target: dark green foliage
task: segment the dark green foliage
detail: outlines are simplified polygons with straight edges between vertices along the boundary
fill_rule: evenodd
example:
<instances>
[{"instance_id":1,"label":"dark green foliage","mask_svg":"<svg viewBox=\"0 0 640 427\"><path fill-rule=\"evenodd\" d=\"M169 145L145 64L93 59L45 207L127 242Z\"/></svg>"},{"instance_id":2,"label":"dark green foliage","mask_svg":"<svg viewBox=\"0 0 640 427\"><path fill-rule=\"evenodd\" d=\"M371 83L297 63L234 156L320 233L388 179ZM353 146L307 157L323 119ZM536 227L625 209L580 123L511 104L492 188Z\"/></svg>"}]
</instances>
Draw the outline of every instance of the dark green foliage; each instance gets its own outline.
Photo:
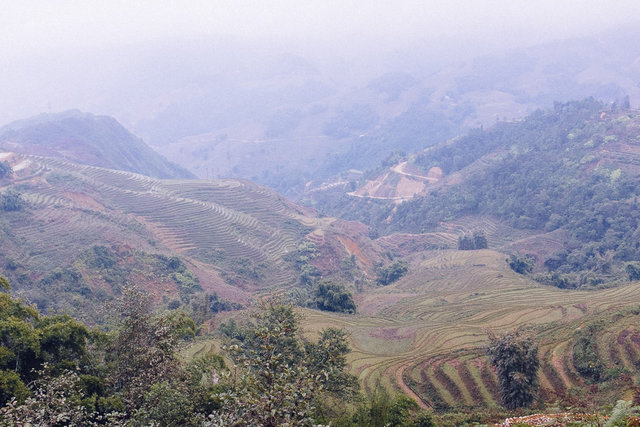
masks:
<instances>
[{"instance_id":1,"label":"dark green foliage","mask_svg":"<svg viewBox=\"0 0 640 427\"><path fill-rule=\"evenodd\" d=\"M382 232L422 232L431 230L442 222L472 214L489 215L506 221L516 228L552 231L561 228L567 231L566 254L545 259L544 266L552 273L575 275L567 284L564 280L552 281L567 287L618 280L624 275L624 262L640 261L637 229L640 225L640 186L637 178L613 165L597 161L607 145L623 138L637 138L638 116L633 116L631 120L604 120L599 117L603 111L614 114L609 107L592 99L557 105L554 111L534 113L521 122L499 124L487 131L478 130L452 142L427 151L415 161L426 170L433 166L441 166L447 172L457 171L486 154L501 152L500 156L492 157L487 166L469 175L464 182L440 191L431 191L428 197L417 197L379 215L377 220L391 216L391 222L379 222ZM580 278L590 272L596 277Z\"/></svg>"},{"instance_id":2,"label":"dark green foliage","mask_svg":"<svg viewBox=\"0 0 640 427\"><path fill-rule=\"evenodd\" d=\"M405 275L408 271L408 265L405 261L397 260L385 267L381 266L376 269L376 280L378 284L385 286L390 284L398 280Z\"/></svg>"},{"instance_id":3,"label":"dark green foliage","mask_svg":"<svg viewBox=\"0 0 640 427\"><path fill-rule=\"evenodd\" d=\"M224 299L219 298L215 292L212 294L206 294L206 298L208 299L208 304L209 310L213 313L217 313L221 311L225 311L238 310L242 308L242 305L237 303L231 302Z\"/></svg>"},{"instance_id":4,"label":"dark green foliage","mask_svg":"<svg viewBox=\"0 0 640 427\"><path fill-rule=\"evenodd\" d=\"M247 334L247 330L236 323L234 319L230 319L226 322L223 322L219 325L218 330L221 334L235 344L241 342L245 341Z\"/></svg>"},{"instance_id":5,"label":"dark green foliage","mask_svg":"<svg viewBox=\"0 0 640 427\"><path fill-rule=\"evenodd\" d=\"M476 231L471 235L466 233L458 237L458 250L469 250L484 249L488 248L488 241L486 235L483 231Z\"/></svg>"},{"instance_id":6,"label":"dark green foliage","mask_svg":"<svg viewBox=\"0 0 640 427\"><path fill-rule=\"evenodd\" d=\"M574 336L573 355L573 363L576 369L588 382L595 383L599 382L603 376L605 366L599 358L597 344L597 333L605 326L602 321L596 321L588 324L575 332Z\"/></svg>"},{"instance_id":7,"label":"dark green foliage","mask_svg":"<svg viewBox=\"0 0 640 427\"><path fill-rule=\"evenodd\" d=\"M294 267L300 273L300 284L307 286L312 286L318 279L321 275L320 271L311 263L314 259L318 258L320 254L316 247L315 243L308 241L304 241L298 245L296 251L284 257L286 261L292 262Z\"/></svg>"},{"instance_id":8,"label":"dark green foliage","mask_svg":"<svg viewBox=\"0 0 640 427\"><path fill-rule=\"evenodd\" d=\"M354 313L356 312L356 307L352 295L341 285L326 280L320 282L315 286L312 303L319 310L335 312Z\"/></svg>"},{"instance_id":9,"label":"dark green foliage","mask_svg":"<svg viewBox=\"0 0 640 427\"><path fill-rule=\"evenodd\" d=\"M530 273L533 269L535 265L535 259L532 255L528 254L523 256L519 256L511 254L509 258L505 259L511 269L516 272L520 274L525 274Z\"/></svg>"},{"instance_id":10,"label":"dark green foliage","mask_svg":"<svg viewBox=\"0 0 640 427\"><path fill-rule=\"evenodd\" d=\"M26 204L22 198L22 194L12 189L10 189L0 195L0 209L6 212L17 211L22 210Z\"/></svg>"},{"instance_id":11,"label":"dark green foliage","mask_svg":"<svg viewBox=\"0 0 640 427\"><path fill-rule=\"evenodd\" d=\"M122 299L112 306L117 328L113 335L90 331L67 315L41 316L33 309L11 298L5 293L0 293L0 424L17 425L158 425L162 426L185 425L202 425L208 405L207 389L212 383L211 378L200 381L213 365L220 370L224 367L220 357L212 361L207 357L196 360L192 367L200 373L197 381L194 369L186 369L176 355L180 344L194 336L195 324L184 312L176 310L164 315L157 315L151 311L149 296L124 286Z\"/></svg>"},{"instance_id":12,"label":"dark green foliage","mask_svg":"<svg viewBox=\"0 0 640 427\"><path fill-rule=\"evenodd\" d=\"M483 231L477 231L473 233L473 240L475 249L484 249L488 248L488 241L486 235Z\"/></svg>"},{"instance_id":13,"label":"dark green foliage","mask_svg":"<svg viewBox=\"0 0 640 427\"><path fill-rule=\"evenodd\" d=\"M213 317L217 313L223 311L229 311L238 310L244 308L241 304L229 301L221 298L215 292L211 294L207 293L202 293L193 296L190 300L190 313L196 323L200 325ZM176 301L172 301L167 308L172 309L172 307L179 308L180 303Z\"/></svg>"},{"instance_id":14,"label":"dark green foliage","mask_svg":"<svg viewBox=\"0 0 640 427\"><path fill-rule=\"evenodd\" d=\"M7 161L4 161L0 162L0 179L3 179L4 177L9 175L13 173L13 171L10 165Z\"/></svg>"},{"instance_id":15,"label":"dark green foliage","mask_svg":"<svg viewBox=\"0 0 640 427\"><path fill-rule=\"evenodd\" d=\"M116 255L112 250L107 248L104 246L93 246L84 256L85 263L88 267L100 269L106 269L113 268L117 264L117 260Z\"/></svg>"},{"instance_id":16,"label":"dark green foliage","mask_svg":"<svg viewBox=\"0 0 640 427\"><path fill-rule=\"evenodd\" d=\"M229 270L222 271L222 275L228 283L239 285L249 282L257 283L266 277L264 272L267 267L265 263L257 263L252 259L245 257L238 258L227 259L225 263Z\"/></svg>"},{"instance_id":17,"label":"dark green foliage","mask_svg":"<svg viewBox=\"0 0 640 427\"><path fill-rule=\"evenodd\" d=\"M22 302L12 299L8 294L0 293L0 371L1 375L0 386L0 406L5 404L9 398L13 396L22 400L26 397L26 384L35 379L36 372L46 364L50 372L58 372L68 369L79 368L86 360L86 349L90 336L89 331L70 317L64 315L41 317L35 309L25 306Z\"/></svg>"},{"instance_id":18,"label":"dark green foliage","mask_svg":"<svg viewBox=\"0 0 640 427\"><path fill-rule=\"evenodd\" d=\"M639 280L640 280L640 263L636 262L631 262L626 265L625 270L630 281Z\"/></svg>"},{"instance_id":19,"label":"dark green foliage","mask_svg":"<svg viewBox=\"0 0 640 427\"><path fill-rule=\"evenodd\" d=\"M11 287L9 282L4 276L0 276L0 290L9 291Z\"/></svg>"},{"instance_id":20,"label":"dark green foliage","mask_svg":"<svg viewBox=\"0 0 640 427\"><path fill-rule=\"evenodd\" d=\"M29 390L18 373L10 370L0 370L0 407L3 406L12 399L15 399L19 402L23 402L29 395Z\"/></svg>"},{"instance_id":21,"label":"dark green foliage","mask_svg":"<svg viewBox=\"0 0 640 427\"><path fill-rule=\"evenodd\" d=\"M137 425L156 425L162 427L185 426L198 426L202 425L197 415L195 406L193 401L188 393L172 384L165 382L159 382L150 386L148 391L145 393L143 402L141 406L135 413L133 417Z\"/></svg>"},{"instance_id":22,"label":"dark green foliage","mask_svg":"<svg viewBox=\"0 0 640 427\"><path fill-rule=\"evenodd\" d=\"M496 368L502 401L506 408L511 409L528 406L532 404L536 394L538 386L537 372L539 365L537 344L529 337L522 337L519 332L510 332L499 336L489 333L489 343L487 350L491 363Z\"/></svg>"}]
</instances>

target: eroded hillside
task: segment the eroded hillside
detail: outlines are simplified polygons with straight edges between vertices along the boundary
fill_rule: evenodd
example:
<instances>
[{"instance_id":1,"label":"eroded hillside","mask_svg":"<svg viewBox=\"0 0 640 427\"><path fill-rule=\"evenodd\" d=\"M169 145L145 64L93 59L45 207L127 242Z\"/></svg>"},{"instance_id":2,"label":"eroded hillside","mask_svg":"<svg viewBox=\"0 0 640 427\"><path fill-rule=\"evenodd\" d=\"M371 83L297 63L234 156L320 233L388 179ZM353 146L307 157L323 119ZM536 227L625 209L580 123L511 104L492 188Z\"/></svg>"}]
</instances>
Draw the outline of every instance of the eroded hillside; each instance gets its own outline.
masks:
<instances>
[{"instance_id":1,"label":"eroded hillside","mask_svg":"<svg viewBox=\"0 0 640 427\"><path fill-rule=\"evenodd\" d=\"M18 207L3 210L0 244L4 269L18 291L23 292L43 309L84 310L83 304L100 304L118 292L123 283L133 283L143 286L155 295L157 303L177 299L187 300L203 291L244 305L256 292L298 285L299 275L290 256L304 240L316 242L319 256L314 262L326 276L336 273L343 258L354 255L357 269L369 270L380 258L377 247L366 237L366 227L353 227L332 218L319 218L311 211L298 206L269 190L246 181L228 180L159 180L132 173L76 164L61 160L26 154L3 153L1 157L13 167L13 173L2 180L3 195L17 197Z\"/></svg>"}]
</instances>

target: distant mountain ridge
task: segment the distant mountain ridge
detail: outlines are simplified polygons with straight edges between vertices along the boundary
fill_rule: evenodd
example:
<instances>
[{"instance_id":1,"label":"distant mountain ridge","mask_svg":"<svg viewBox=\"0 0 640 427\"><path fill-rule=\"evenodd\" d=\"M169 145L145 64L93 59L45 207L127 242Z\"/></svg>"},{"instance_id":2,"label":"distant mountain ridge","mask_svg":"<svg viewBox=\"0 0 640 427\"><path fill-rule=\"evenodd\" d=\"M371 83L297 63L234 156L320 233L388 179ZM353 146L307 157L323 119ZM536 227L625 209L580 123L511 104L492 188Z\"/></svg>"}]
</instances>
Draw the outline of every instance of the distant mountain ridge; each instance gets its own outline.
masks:
<instances>
[{"instance_id":1,"label":"distant mountain ridge","mask_svg":"<svg viewBox=\"0 0 640 427\"><path fill-rule=\"evenodd\" d=\"M111 117L95 115L77 110L70 110L61 113L44 114L10 123L0 129L0 147L11 151L60 158L78 163L128 171L158 178L194 178L194 175L185 169L167 160L122 126L118 121Z\"/></svg>"}]
</instances>

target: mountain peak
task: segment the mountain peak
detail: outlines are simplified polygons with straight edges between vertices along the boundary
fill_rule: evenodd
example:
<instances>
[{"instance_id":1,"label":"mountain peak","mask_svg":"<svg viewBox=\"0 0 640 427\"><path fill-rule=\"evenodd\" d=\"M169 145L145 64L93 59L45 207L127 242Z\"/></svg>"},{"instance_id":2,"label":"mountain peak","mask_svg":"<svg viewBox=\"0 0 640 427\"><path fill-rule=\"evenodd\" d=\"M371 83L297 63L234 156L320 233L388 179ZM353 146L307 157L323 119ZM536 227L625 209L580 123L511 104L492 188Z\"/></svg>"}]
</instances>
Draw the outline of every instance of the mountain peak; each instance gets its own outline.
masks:
<instances>
[{"instance_id":1,"label":"mountain peak","mask_svg":"<svg viewBox=\"0 0 640 427\"><path fill-rule=\"evenodd\" d=\"M59 113L45 113L26 119L17 121L0 128L0 147L17 152L61 158L84 164L128 171L159 178L192 178L192 174L169 161L154 151L141 140L126 129L113 117L88 113L77 110L70 110Z\"/></svg>"}]
</instances>

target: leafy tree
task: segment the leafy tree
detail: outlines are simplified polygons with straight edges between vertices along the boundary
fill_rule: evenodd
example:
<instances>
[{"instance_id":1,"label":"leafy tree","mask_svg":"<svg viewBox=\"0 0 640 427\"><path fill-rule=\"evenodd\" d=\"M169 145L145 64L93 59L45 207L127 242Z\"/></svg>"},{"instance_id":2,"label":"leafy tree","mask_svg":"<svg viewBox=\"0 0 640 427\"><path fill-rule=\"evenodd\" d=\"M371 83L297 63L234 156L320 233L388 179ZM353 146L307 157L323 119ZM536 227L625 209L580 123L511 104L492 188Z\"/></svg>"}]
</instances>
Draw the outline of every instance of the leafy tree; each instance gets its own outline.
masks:
<instances>
[{"instance_id":1,"label":"leafy tree","mask_svg":"<svg viewBox=\"0 0 640 427\"><path fill-rule=\"evenodd\" d=\"M597 341L597 332L604 327L603 321L597 321L591 323L576 331L574 336L573 357L573 363L577 371L590 382L598 382L604 372L605 366L598 356Z\"/></svg>"},{"instance_id":2,"label":"leafy tree","mask_svg":"<svg viewBox=\"0 0 640 427\"><path fill-rule=\"evenodd\" d=\"M408 271L408 264L403 261L398 260L385 267L381 266L376 269L376 280L378 284L385 286L394 282L398 280L405 275Z\"/></svg>"},{"instance_id":3,"label":"leafy tree","mask_svg":"<svg viewBox=\"0 0 640 427\"><path fill-rule=\"evenodd\" d=\"M8 189L4 194L0 195L0 207L2 210L7 212L12 211L19 211L24 207L25 203L20 193L12 189Z\"/></svg>"},{"instance_id":4,"label":"leafy tree","mask_svg":"<svg viewBox=\"0 0 640 427\"><path fill-rule=\"evenodd\" d=\"M314 292L313 304L320 310L335 312L354 313L356 312L356 306L352 296L343 286L329 281L322 281L316 285Z\"/></svg>"},{"instance_id":5,"label":"leafy tree","mask_svg":"<svg viewBox=\"0 0 640 427\"><path fill-rule=\"evenodd\" d=\"M471 235L466 233L458 237L458 250L469 250L484 249L488 248L488 241L486 235L483 231L476 231Z\"/></svg>"},{"instance_id":6,"label":"leafy tree","mask_svg":"<svg viewBox=\"0 0 640 427\"><path fill-rule=\"evenodd\" d=\"M631 262L626 265L625 270L630 281L639 280L640 280L640 263L636 262Z\"/></svg>"},{"instance_id":7,"label":"leafy tree","mask_svg":"<svg viewBox=\"0 0 640 427\"><path fill-rule=\"evenodd\" d=\"M11 289L9 281L4 277L2 276L0 276L0 290L8 291Z\"/></svg>"},{"instance_id":8,"label":"leafy tree","mask_svg":"<svg viewBox=\"0 0 640 427\"><path fill-rule=\"evenodd\" d=\"M420 411L416 402L412 399L404 395L399 395L392 397L386 389L378 383L365 404L360 406L352 416L350 422L343 425L370 427L383 427L387 426L402 427L431 427L435 425L431 412Z\"/></svg>"},{"instance_id":9,"label":"leafy tree","mask_svg":"<svg viewBox=\"0 0 640 427\"><path fill-rule=\"evenodd\" d=\"M535 264L535 260L533 256L528 254L523 256L519 256L511 254L509 258L505 259L511 269L516 272L520 274L524 274L529 273L533 270Z\"/></svg>"},{"instance_id":10,"label":"leafy tree","mask_svg":"<svg viewBox=\"0 0 640 427\"><path fill-rule=\"evenodd\" d=\"M292 306L275 301L268 301L256 315L256 325L242 334L244 340L238 345L229 346L228 350L236 362L235 375L228 372L221 377L217 395L220 402L220 408L209 416L209 426L234 426L255 425L268 426L291 425L312 425L322 403L321 398L325 392L346 396L346 390L356 382L350 377L345 377L339 373L345 364L344 355L348 348L343 343L344 335L331 331L323 332L318 343L302 345L297 332L297 319Z\"/></svg>"},{"instance_id":11,"label":"leafy tree","mask_svg":"<svg viewBox=\"0 0 640 427\"><path fill-rule=\"evenodd\" d=\"M355 397L358 387L357 378L345 371L347 365L346 356L350 351L347 341L345 331L337 328L328 328L321 331L319 339L317 343L305 342L305 351L308 368L312 375L320 375L320 381L326 391L340 398L350 400Z\"/></svg>"},{"instance_id":12,"label":"leafy tree","mask_svg":"<svg viewBox=\"0 0 640 427\"><path fill-rule=\"evenodd\" d=\"M457 244L458 250L471 250L475 249L475 245L472 237L467 234L458 237L458 242Z\"/></svg>"},{"instance_id":13,"label":"leafy tree","mask_svg":"<svg viewBox=\"0 0 640 427\"><path fill-rule=\"evenodd\" d=\"M537 391L538 385L537 371L539 366L538 353L538 345L529 337L522 337L517 330L500 336L490 333L487 351L491 362L497 371L499 386L504 406L510 409L529 406L533 401Z\"/></svg>"},{"instance_id":14,"label":"leafy tree","mask_svg":"<svg viewBox=\"0 0 640 427\"><path fill-rule=\"evenodd\" d=\"M156 383L178 381L181 374L181 366L176 353L186 334L195 330L195 326L188 316L154 316L149 295L128 285L122 289L122 297L115 304L115 308L118 333L108 349L107 358L113 368L110 378L111 386L120 395L130 411L141 406L148 387Z\"/></svg>"},{"instance_id":15,"label":"leafy tree","mask_svg":"<svg viewBox=\"0 0 640 427\"><path fill-rule=\"evenodd\" d=\"M488 241L486 235L483 231L475 231L473 234L473 238L474 248L477 249L484 249L488 248Z\"/></svg>"}]
</instances>

